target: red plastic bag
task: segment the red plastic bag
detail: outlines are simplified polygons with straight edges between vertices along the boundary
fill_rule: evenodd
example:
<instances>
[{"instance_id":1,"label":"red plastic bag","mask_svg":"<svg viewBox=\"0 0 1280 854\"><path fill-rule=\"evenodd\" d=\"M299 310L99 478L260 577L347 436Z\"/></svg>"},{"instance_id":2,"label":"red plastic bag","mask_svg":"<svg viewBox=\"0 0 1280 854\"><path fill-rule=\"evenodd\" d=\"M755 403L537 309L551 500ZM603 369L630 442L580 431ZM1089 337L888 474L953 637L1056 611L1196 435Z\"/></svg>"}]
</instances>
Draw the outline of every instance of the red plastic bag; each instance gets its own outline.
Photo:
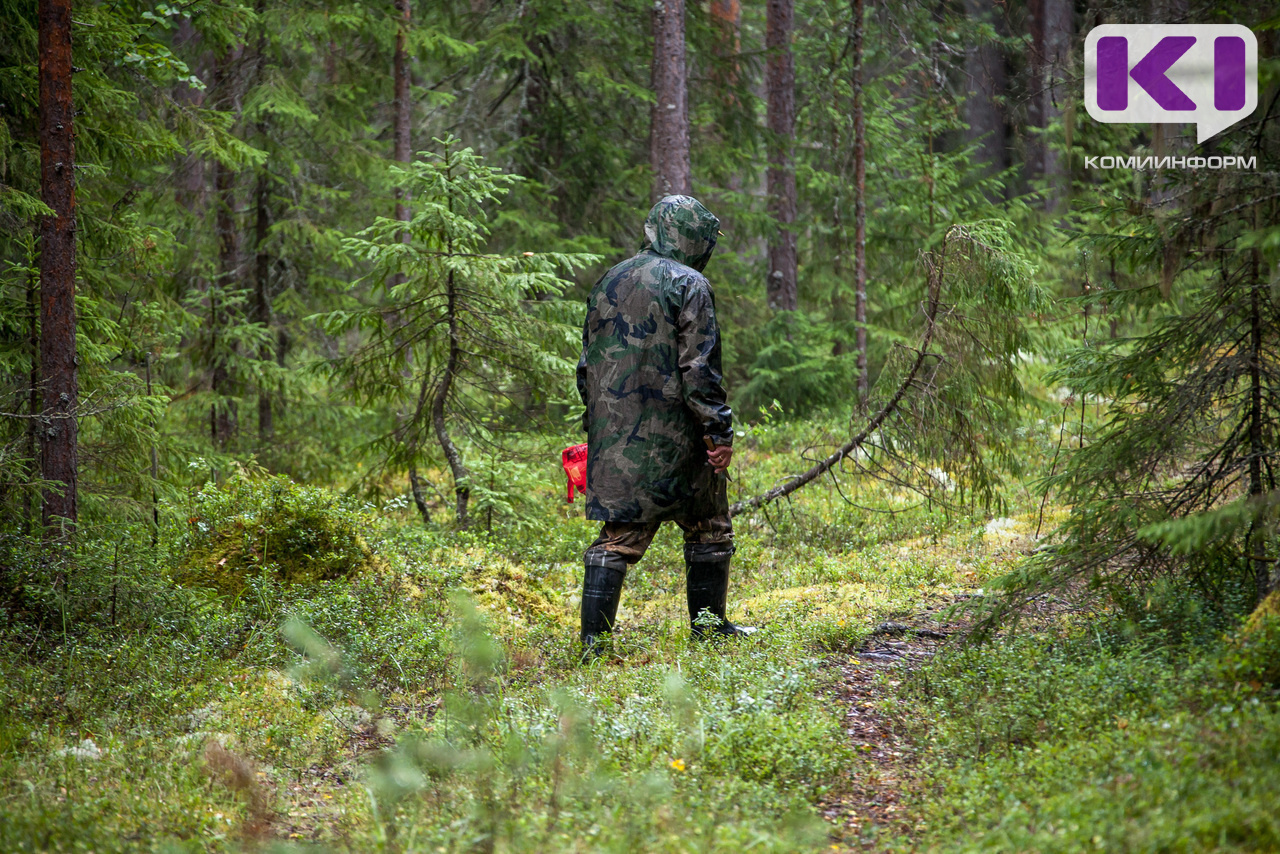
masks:
<instances>
[{"instance_id":1,"label":"red plastic bag","mask_svg":"<svg viewBox=\"0 0 1280 854\"><path fill-rule=\"evenodd\" d=\"M568 479L568 489L567 502L572 503L574 499L575 489L580 492L585 491L586 483L587 450L588 446L585 443L565 448L562 454L562 464Z\"/></svg>"}]
</instances>

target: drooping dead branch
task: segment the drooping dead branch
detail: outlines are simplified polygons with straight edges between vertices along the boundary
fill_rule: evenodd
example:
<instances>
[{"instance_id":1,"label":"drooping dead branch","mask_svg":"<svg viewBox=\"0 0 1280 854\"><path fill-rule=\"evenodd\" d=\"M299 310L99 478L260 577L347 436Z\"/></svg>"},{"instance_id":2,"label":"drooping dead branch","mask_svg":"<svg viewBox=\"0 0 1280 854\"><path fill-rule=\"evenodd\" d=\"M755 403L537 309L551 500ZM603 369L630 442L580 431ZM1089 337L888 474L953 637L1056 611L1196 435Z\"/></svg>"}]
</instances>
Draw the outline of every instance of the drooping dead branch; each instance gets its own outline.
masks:
<instances>
[{"instance_id":1,"label":"drooping dead branch","mask_svg":"<svg viewBox=\"0 0 1280 854\"><path fill-rule=\"evenodd\" d=\"M1047 300L1035 280L1034 271L1011 235L1014 226L998 219L951 226L936 250L921 254L926 290L922 308L924 323L917 348L900 348L911 356L895 385L890 373L882 374L881 390L893 390L855 436L801 474L791 476L760 495L732 504L730 515L761 508L823 477L847 458L859 460L864 452L875 470L867 473L878 480L921 492L922 488L889 471L883 462L892 461L948 492L954 489L960 502L999 502L1000 472L987 461L1005 460L1008 450L1003 439L1012 423L1012 406L1026 400L1016 372L1027 339L1020 319L1038 311ZM927 461L953 469L954 482L944 468L926 468ZM910 429L889 429L902 420L910 423ZM934 488L924 497L933 502Z\"/></svg>"},{"instance_id":2,"label":"drooping dead branch","mask_svg":"<svg viewBox=\"0 0 1280 854\"><path fill-rule=\"evenodd\" d=\"M802 474L794 477L760 495L730 505L730 515L735 516L746 510L756 509L788 495L819 478L863 445L898 408L930 356L938 357L929 351L937 325L937 317L947 245L945 238L938 264L930 269L925 309L926 327L912 365L892 396L858 433L834 453L824 459Z\"/></svg>"}]
</instances>

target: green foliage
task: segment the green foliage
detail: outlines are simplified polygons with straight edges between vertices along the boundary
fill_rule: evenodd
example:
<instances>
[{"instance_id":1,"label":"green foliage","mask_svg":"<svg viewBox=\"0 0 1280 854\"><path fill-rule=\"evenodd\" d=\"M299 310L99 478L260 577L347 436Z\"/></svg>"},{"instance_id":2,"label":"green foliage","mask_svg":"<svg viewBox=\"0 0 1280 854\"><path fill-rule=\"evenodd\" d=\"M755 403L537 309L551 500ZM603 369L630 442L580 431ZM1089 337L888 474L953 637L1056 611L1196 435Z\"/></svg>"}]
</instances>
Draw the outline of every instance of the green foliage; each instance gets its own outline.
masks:
<instances>
[{"instance_id":1,"label":"green foliage","mask_svg":"<svg viewBox=\"0 0 1280 854\"><path fill-rule=\"evenodd\" d=\"M1256 679L1256 666L1268 667L1275 654L1275 634L1223 648L1171 650L1146 635L1142 643L1128 642L1123 624L1098 620L1042 635L1002 640L940 656L909 682L901 712L923 750L921 776L931 791L921 816L929 829L921 843L931 850L1221 850L1267 850L1280 840L1271 794L1280 780L1270 755L1280 743L1280 720L1272 693Z\"/></svg>"},{"instance_id":2,"label":"green foliage","mask_svg":"<svg viewBox=\"0 0 1280 854\"><path fill-rule=\"evenodd\" d=\"M0 668L0 850L235 850L263 845L262 832L341 850L803 850L848 841L819 812L874 769L851 753L824 675L881 620L982 583L984 604L1058 606L1058 593L1095 594L1114 618L968 648L930 663L895 706L923 757L918 847L1015 850L1276 848L1276 599L1236 632L1275 567L1277 254L1274 116L1265 112L1207 144L1216 153L1260 157L1256 173L1083 171L1083 155L1182 153L1186 139L1090 120L1072 91L1056 124L1028 135L1023 105L1044 83L1023 39L1029 6L1009 4L1003 33L950 4L870 5L865 24L866 177L870 399L853 408L853 165L851 5L801 0L794 37L800 312L776 314L764 304L765 242L777 231L762 193L766 136L760 127L765 6L745 3L736 34L700 4L686 4L694 190L721 217L725 233L711 266L738 429L731 501L754 497L845 442L865 410L877 411L918 355L921 310L936 296L939 325L903 408L840 466L783 503L738 517L731 609L768 631L739 645L687 645L679 534L665 529L628 579L614 659L578 670L573 647L581 549L596 532L564 498L557 458L580 414L570 383L584 291L600 268L635 251L649 198L650 2L417 3L407 24L388 3L77 3L74 22L82 514L77 539L56 551L39 540L38 226L40 203L35 2L0 0ZM1050 139L1070 177L1069 211L1035 212L1035 168L993 174L963 139L971 81L960 58L977 44L1000 46L1011 85L1002 103L1017 156ZM401 33L409 55L415 160L391 168L392 53ZM1249 20L1258 10L1202 3L1203 20ZM1014 538L983 533L988 507L1013 515ZM233 789L216 767L239 757L255 782ZM1262 103L1280 69L1262 38ZM426 525L402 481L416 471Z\"/></svg>"},{"instance_id":3,"label":"green foliage","mask_svg":"<svg viewBox=\"0 0 1280 854\"><path fill-rule=\"evenodd\" d=\"M518 179L486 164L480 156L451 137L438 141L443 152L427 154L402 174L404 190L414 199L414 212L408 223L384 217L343 243L347 255L369 265L371 278L383 299L358 309L333 311L319 318L331 336L360 332L360 346L347 357L330 363L333 374L355 399L370 405L388 405L399 412L394 428L380 439L386 464L412 468L419 464L425 444L438 444L459 496L458 521L465 525L471 473L452 437L460 433L487 444L493 442L493 432L513 420L522 424L550 396L559 396L572 370L568 357L578 337L568 321L568 306L557 298L568 283L559 276L597 260L592 255L528 251L515 255L485 253L492 207ZM495 506L491 495L485 508Z\"/></svg>"},{"instance_id":4,"label":"green foliage","mask_svg":"<svg viewBox=\"0 0 1280 854\"><path fill-rule=\"evenodd\" d=\"M187 837L212 850L239 850L251 843L255 799L272 809L271 834L304 833L331 847L364 850L384 843L466 850L479 838L515 848L571 851L585 839L601 850L804 850L830 842L818 805L848 785L847 771L862 761L849 751L820 650L855 647L875 622L952 579L951 559L889 545L859 550L848 545L920 532L941 521L921 509L867 521L828 487L798 496L775 532L764 520L740 520L731 609L770 630L744 644L692 645L688 643L680 534L665 529L626 585L617 660L580 669L575 650L579 558L593 527L565 514L559 481L544 491L524 529L489 534L423 527L409 514L383 522L335 495L277 480L234 478L188 499L204 521L228 520L203 532L185 521L162 526L160 543L82 539L73 587L60 592L37 547L25 552L29 591L47 590L54 617L21 616L0 635L0 832L7 849L131 846L158 849ZM280 532L303 516L322 533L347 519L359 524L375 560L355 578L286 585L273 573L248 572L236 597L175 585L157 567L180 565L199 536L266 518L275 502ZM753 427L739 450L760 456L741 474L772 479L808 434L802 424L776 422ZM249 763L259 792L227 789L214 769L224 751ZM860 496L886 508L894 505L888 488L872 483ZM103 753L95 760L72 755L86 737Z\"/></svg>"},{"instance_id":5,"label":"green foliage","mask_svg":"<svg viewBox=\"0 0 1280 854\"><path fill-rule=\"evenodd\" d=\"M320 488L300 486L283 477L253 478L239 475L221 487L208 483L195 495L189 509L188 528L178 547L187 553L173 573L176 581L187 586L209 586L223 595L241 595L249 577L266 575L285 585L352 579L385 566L375 555L366 537L375 524L370 507L362 507Z\"/></svg>"},{"instance_id":6,"label":"green foliage","mask_svg":"<svg viewBox=\"0 0 1280 854\"><path fill-rule=\"evenodd\" d=\"M486 621L466 598L457 598L457 677L440 710L421 730L407 732L395 752L383 756L372 782L386 840L412 836L452 850L477 837L501 849L572 847L575 839L590 837L594 850L672 850L696 843L701 850L733 851L749 837L764 850L783 851L816 843L824 833L795 797L797 787L811 797L819 795L843 754L839 731L827 717L802 714L813 703L803 671L761 667L751 662L693 663L692 684L673 672L664 678L654 670L639 675L643 682L661 681L649 695L592 687L589 677L531 696L512 695L508 659L486 629ZM725 687L752 685L731 696Z\"/></svg>"},{"instance_id":7,"label":"green foliage","mask_svg":"<svg viewBox=\"0 0 1280 854\"><path fill-rule=\"evenodd\" d=\"M734 395L735 403L743 415L750 418L776 401L789 417L803 418L814 410L836 404L841 398L832 394L832 390L852 387L855 383L853 354L832 355L833 335L830 327L814 322L800 312L780 312L758 331L762 344L748 370L751 380Z\"/></svg>"}]
</instances>

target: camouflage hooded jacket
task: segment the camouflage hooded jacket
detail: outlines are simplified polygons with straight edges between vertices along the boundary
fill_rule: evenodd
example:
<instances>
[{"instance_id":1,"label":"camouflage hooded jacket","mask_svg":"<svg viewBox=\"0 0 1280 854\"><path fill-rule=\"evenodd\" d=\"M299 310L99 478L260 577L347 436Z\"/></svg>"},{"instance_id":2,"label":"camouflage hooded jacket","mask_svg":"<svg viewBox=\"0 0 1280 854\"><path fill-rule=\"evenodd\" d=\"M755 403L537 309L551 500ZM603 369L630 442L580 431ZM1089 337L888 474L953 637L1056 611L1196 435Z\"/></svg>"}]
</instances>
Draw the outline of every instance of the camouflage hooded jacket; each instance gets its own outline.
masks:
<instances>
[{"instance_id":1,"label":"camouflage hooded jacket","mask_svg":"<svg viewBox=\"0 0 1280 854\"><path fill-rule=\"evenodd\" d=\"M704 435L719 445L732 444L732 417L722 382L720 340L711 287L701 272L714 250L720 221L692 197L668 196L653 207L645 223L645 239L638 254L607 271L588 296L582 353L577 370L577 384L585 407L584 426L588 433L587 518L600 521L635 522L706 518L728 511L724 482L707 463Z\"/></svg>"}]
</instances>

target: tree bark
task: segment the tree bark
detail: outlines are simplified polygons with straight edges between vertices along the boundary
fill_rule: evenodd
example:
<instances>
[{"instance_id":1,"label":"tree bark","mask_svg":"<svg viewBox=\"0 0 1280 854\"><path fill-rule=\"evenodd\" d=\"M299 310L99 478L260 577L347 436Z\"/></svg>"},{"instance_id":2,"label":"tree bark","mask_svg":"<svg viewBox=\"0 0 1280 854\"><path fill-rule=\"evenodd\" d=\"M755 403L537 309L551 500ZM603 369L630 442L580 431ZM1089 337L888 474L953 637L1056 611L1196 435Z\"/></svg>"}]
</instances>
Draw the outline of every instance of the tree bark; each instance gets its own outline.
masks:
<instances>
[{"instance_id":1,"label":"tree bark","mask_svg":"<svg viewBox=\"0 0 1280 854\"><path fill-rule=\"evenodd\" d=\"M29 275L27 285L29 370L27 410L29 417L26 433L29 472L33 481L39 478L41 466L40 455L40 423L37 417L41 410L40 349L41 345L40 326L40 306L38 280L34 275ZM31 490L24 490L24 525L28 534L32 534L37 516L34 509Z\"/></svg>"},{"instance_id":2,"label":"tree bark","mask_svg":"<svg viewBox=\"0 0 1280 854\"><path fill-rule=\"evenodd\" d=\"M410 88L410 78L406 48L407 33L411 23L411 11L410 0L397 0L394 5L401 20L397 29L393 62L394 87L393 160L407 165L411 160L411 124L412 106ZM401 187L395 190L396 205L395 214L397 220L408 222L410 218L406 192ZM409 233L405 230L401 235L401 242L408 244Z\"/></svg>"},{"instance_id":3,"label":"tree bark","mask_svg":"<svg viewBox=\"0 0 1280 854\"><path fill-rule=\"evenodd\" d=\"M256 251L255 258L255 321L269 331L272 325L272 312L269 277L271 262L271 257L267 249L270 224L269 190L269 175L265 166L259 172L255 189L255 230L254 235ZM260 443L266 445L274 438L274 414L272 389L264 379L258 388L258 430ZM260 348L259 358L262 363L270 363L273 358L272 347L267 343Z\"/></svg>"},{"instance_id":4,"label":"tree bark","mask_svg":"<svg viewBox=\"0 0 1280 854\"><path fill-rule=\"evenodd\" d=\"M408 474L412 497L425 525L429 525L430 521L430 512L422 491L421 480L415 466L410 466Z\"/></svg>"},{"instance_id":5,"label":"tree bark","mask_svg":"<svg viewBox=\"0 0 1280 854\"><path fill-rule=\"evenodd\" d=\"M411 0L396 0L395 5L399 17L393 61L393 161L408 165L412 159L412 105L409 67L406 49L407 34L411 24ZM425 524L430 523L430 513L423 496L416 466L411 461L408 472L411 494ZM395 189L395 219L408 224L411 218L408 192L403 186ZM416 438L409 438L410 460L416 459L418 449ZM395 273L390 283L394 287L405 283L404 273ZM410 232L406 229L399 233L399 240L406 245L410 242ZM405 430L406 435L416 436L417 430ZM423 395L427 388L424 379ZM406 372L412 369L406 366Z\"/></svg>"},{"instance_id":6,"label":"tree bark","mask_svg":"<svg viewBox=\"0 0 1280 854\"><path fill-rule=\"evenodd\" d=\"M230 311L225 304L224 294L238 285L241 272L240 235L236 219L236 173L225 164L214 161L215 233L218 245L219 271L217 282L210 290L210 306L213 362L211 387L214 397L210 413L211 438L216 448L223 449L232 441L238 430L238 419L230 345L224 347L220 341L222 329L230 323ZM214 73L218 109L232 111L237 109L238 67L244 50L238 46L231 49L217 61Z\"/></svg>"},{"instance_id":7,"label":"tree bark","mask_svg":"<svg viewBox=\"0 0 1280 854\"><path fill-rule=\"evenodd\" d=\"M1009 159L1003 102L1006 94L1006 77L1003 53L999 45L988 40L970 49L966 57L966 74L970 83L964 107L965 118L969 126L966 137L968 143L977 145L976 156L981 173L988 176L1002 172L1009 167ZM989 0L964 0L965 10L971 20L989 22L1000 32L1001 23ZM1003 198L1005 193L992 193L995 198Z\"/></svg>"},{"instance_id":8,"label":"tree bark","mask_svg":"<svg viewBox=\"0 0 1280 854\"><path fill-rule=\"evenodd\" d=\"M188 152L177 164L173 181L175 189L175 199L182 208L192 212L204 206L206 194L204 157ZM200 50L201 38L188 16L179 16L174 32L173 45L175 52L185 58L192 74L202 80L207 79L212 59L208 50ZM174 85L173 98L175 103L193 112L203 106L206 94L206 89L195 88L184 81Z\"/></svg>"},{"instance_id":9,"label":"tree bark","mask_svg":"<svg viewBox=\"0 0 1280 854\"><path fill-rule=\"evenodd\" d=\"M73 125L71 0L38 0L39 133L42 200L55 214L40 219L40 362L43 399L41 426L41 467L43 478L53 483L43 494L42 520L48 533L59 525L77 521L77 426L78 380L75 296L76 254L76 214Z\"/></svg>"},{"instance_id":10,"label":"tree bark","mask_svg":"<svg viewBox=\"0 0 1280 854\"><path fill-rule=\"evenodd\" d=\"M859 402L866 402L869 390L867 357L866 300L867 273L866 268L865 135L864 97L863 87L864 0L853 0L853 24L854 28L853 51L853 93L855 196L855 305L857 368L857 390Z\"/></svg>"},{"instance_id":11,"label":"tree bark","mask_svg":"<svg viewBox=\"0 0 1280 854\"><path fill-rule=\"evenodd\" d=\"M737 104L734 90L739 82L740 68L739 64L741 13L740 0L710 0L710 12L715 30L714 53L717 64L712 78L713 86L718 90L727 107Z\"/></svg>"},{"instance_id":12,"label":"tree bark","mask_svg":"<svg viewBox=\"0 0 1280 854\"><path fill-rule=\"evenodd\" d=\"M769 242L769 276L766 289L768 305L773 310L796 310L798 305L796 234L793 229L796 213L796 182L791 150L794 131L794 62L790 43L793 28L794 0L767 0L766 45L768 56L766 69L767 119L769 134L767 181L770 213L779 229Z\"/></svg>"},{"instance_id":13,"label":"tree bark","mask_svg":"<svg viewBox=\"0 0 1280 854\"><path fill-rule=\"evenodd\" d=\"M213 356L211 387L214 396L210 414L211 438L215 447L222 449L233 439L238 427L238 413L234 397L232 370L227 350L231 345L223 345L221 331L229 322L230 310L224 305L223 293L236 285L239 263L239 243L234 214L236 202L235 195L235 175L226 165L215 163L216 216L215 227L219 250L219 276L210 293L210 306Z\"/></svg>"},{"instance_id":14,"label":"tree bark","mask_svg":"<svg viewBox=\"0 0 1280 854\"><path fill-rule=\"evenodd\" d=\"M447 275L447 286L446 290L449 345L446 364L432 400L432 419L434 431L451 471L455 486L457 524L462 528L468 527L469 478L470 474L448 432L445 417L446 404L460 365L459 327L457 296L454 273L451 269Z\"/></svg>"},{"instance_id":15,"label":"tree bark","mask_svg":"<svg viewBox=\"0 0 1280 854\"><path fill-rule=\"evenodd\" d=\"M1048 143L1045 131L1060 117L1067 95L1065 81L1070 70L1071 50L1074 33L1074 10L1070 0L1030 0L1030 52L1028 66L1032 75L1028 108L1030 124L1041 132L1032 139L1029 165L1033 177L1045 182L1044 203L1046 209L1057 209L1066 193L1066 172L1060 156Z\"/></svg>"},{"instance_id":16,"label":"tree bark","mask_svg":"<svg viewBox=\"0 0 1280 854\"><path fill-rule=\"evenodd\" d=\"M667 195L692 193L685 48L684 0L656 0L653 12L654 49L651 80L656 99L651 115L650 154L653 174L652 201L656 202Z\"/></svg>"}]
</instances>

